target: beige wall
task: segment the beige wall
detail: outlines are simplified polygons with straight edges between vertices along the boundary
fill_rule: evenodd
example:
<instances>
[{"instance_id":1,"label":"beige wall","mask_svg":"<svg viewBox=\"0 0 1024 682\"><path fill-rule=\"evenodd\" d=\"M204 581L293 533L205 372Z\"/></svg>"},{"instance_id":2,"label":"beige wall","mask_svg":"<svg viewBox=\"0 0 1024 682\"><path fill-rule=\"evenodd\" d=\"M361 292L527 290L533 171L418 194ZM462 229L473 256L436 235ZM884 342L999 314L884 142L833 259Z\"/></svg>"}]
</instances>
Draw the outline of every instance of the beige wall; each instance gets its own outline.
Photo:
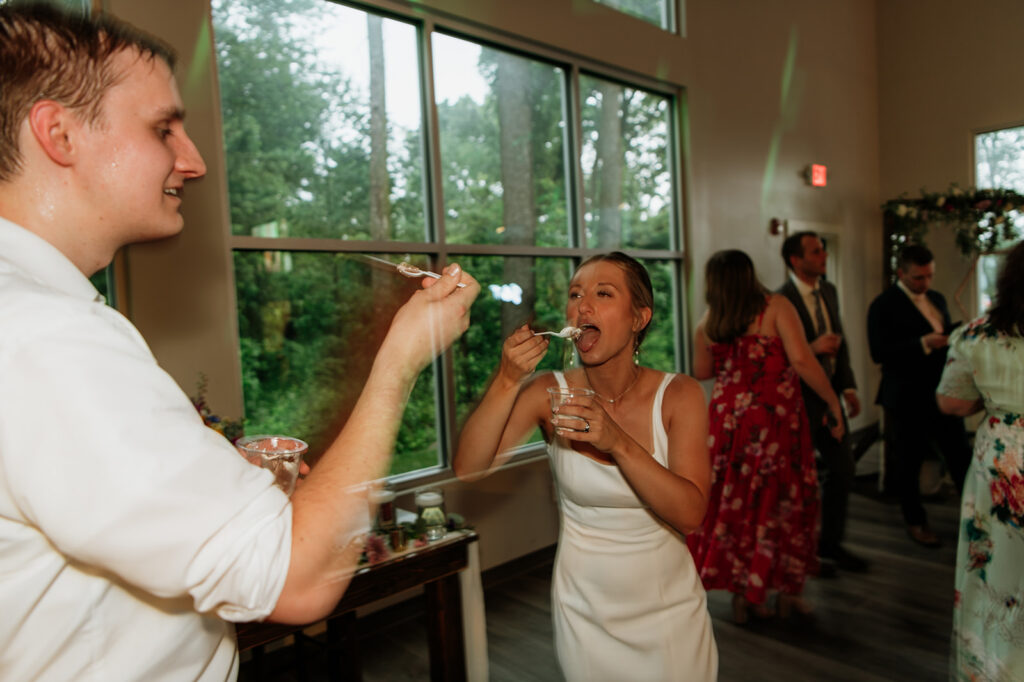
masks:
<instances>
[{"instance_id":1,"label":"beige wall","mask_svg":"<svg viewBox=\"0 0 1024 682\"><path fill-rule=\"evenodd\" d=\"M687 236L695 284L691 292L694 317L703 309L702 265L714 250L741 247L751 254L766 285L782 283L781 236L769 234L769 219L780 218L791 226L827 229L837 237L838 267L831 275L840 287L845 324L864 403L872 402L878 375L866 352L866 305L882 289L880 201L903 191L944 187L952 179L970 185L970 131L1024 118L1024 91L1018 88L1024 64L1001 59L1006 50L993 44L991 25L1024 25L1024 6L1014 0L978 4L948 0L895 0L878 3L862 0L687 0L687 38L667 36L648 26L582 0L424 0L462 19L468 27L497 20L516 39L541 48L554 42L597 62L611 61L612 48L619 68L686 87L688 113ZM104 0L106 9L170 40L182 55L178 73L188 112L188 127L209 164L209 176L188 189L185 233L176 240L129 249L129 312L163 364L190 393L200 371L210 375L210 404L229 417L241 412L234 297L230 276L225 180L211 47L205 0ZM557 535L557 519L548 465L542 460L504 471L475 485L447 484L450 509L464 513L481 533L482 564L487 568L553 543ZM806 186L800 172L812 161L829 165L829 185L821 190ZM855 428L878 418L870 406Z\"/></svg>"},{"instance_id":2,"label":"beige wall","mask_svg":"<svg viewBox=\"0 0 1024 682\"><path fill-rule=\"evenodd\" d=\"M241 378L234 290L231 279L226 178L221 147L220 109L213 67L212 39L205 0L104 0L103 8L172 44L178 53L177 79L187 111L186 126L208 165L207 177L187 185L182 210L186 226L181 235L169 240L127 247L125 258L128 289L122 293L121 309L143 333L161 364L191 396L202 373L208 377L208 402L219 415L235 419L242 414Z\"/></svg>"},{"instance_id":3,"label":"beige wall","mask_svg":"<svg viewBox=\"0 0 1024 682\"><path fill-rule=\"evenodd\" d=\"M880 112L881 188L883 200L902 195L917 196L922 188L930 192L945 191L953 181L966 188L974 184L973 134L1024 122L1024 61L1007 55L1003 39L1024 25L1024 4L1016 0L983 0L977 3L955 0L916 1L880 2L878 7ZM933 225L927 241L936 253L937 272L934 286L950 299L970 267L954 247L948 229ZM974 286L962 296L970 316L976 315Z\"/></svg>"},{"instance_id":4,"label":"beige wall","mask_svg":"<svg viewBox=\"0 0 1024 682\"><path fill-rule=\"evenodd\" d=\"M695 77L687 90L690 112L690 239L695 277L693 291L695 315L703 309L703 265L714 250L737 247L751 254L763 282L773 289L784 283L785 269L779 253L784 236L769 234L770 219L786 220L791 231L802 229L828 230L837 237L829 245L837 251L838 271L828 273L839 288L846 335L862 397L873 394L872 368L866 345L866 300L864 283L879 281L881 231L878 188L877 73L874 3L857 0L826 2L792 0L781 2L690 0L688 22ZM816 189L806 183L801 173L810 162L828 165L828 186ZM870 408L852 424L855 429L878 418Z\"/></svg>"}]
</instances>

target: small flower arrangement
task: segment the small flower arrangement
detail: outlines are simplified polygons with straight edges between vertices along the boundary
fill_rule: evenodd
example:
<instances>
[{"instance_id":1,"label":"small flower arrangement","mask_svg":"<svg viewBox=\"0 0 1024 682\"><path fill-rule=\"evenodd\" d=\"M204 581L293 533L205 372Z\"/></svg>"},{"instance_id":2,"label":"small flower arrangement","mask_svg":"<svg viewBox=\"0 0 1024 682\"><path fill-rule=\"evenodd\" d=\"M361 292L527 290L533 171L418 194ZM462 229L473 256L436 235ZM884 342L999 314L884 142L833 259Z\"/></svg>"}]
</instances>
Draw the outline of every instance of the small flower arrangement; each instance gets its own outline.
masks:
<instances>
[{"instance_id":1,"label":"small flower arrangement","mask_svg":"<svg viewBox=\"0 0 1024 682\"><path fill-rule=\"evenodd\" d=\"M930 193L922 190L920 198L912 199L904 195L886 202L882 206L884 217L893 234L900 243L907 241L920 243L932 223L946 223L954 229L956 243L961 252L968 257L997 250L1021 237L1014 223L1024 209L1024 196L1010 189L962 189L954 183L945 193Z\"/></svg>"},{"instance_id":2,"label":"small flower arrangement","mask_svg":"<svg viewBox=\"0 0 1024 682\"><path fill-rule=\"evenodd\" d=\"M389 543L386 534L381 532L371 531L364 538L363 550L358 561L359 565L375 565L390 559L394 552ZM403 522L398 525L402 528L409 547L414 548L421 548L426 546L430 543L426 538L426 527L423 519L417 518L415 522ZM468 524L463 516L457 513L449 512L446 527L450 530L470 529L474 527Z\"/></svg>"},{"instance_id":3,"label":"small flower arrangement","mask_svg":"<svg viewBox=\"0 0 1024 682\"><path fill-rule=\"evenodd\" d=\"M206 401L206 393L208 385L208 380L205 374L200 373L195 396L190 396L193 405L201 417L205 425L213 429L224 436L233 443L244 435L244 421L223 419L212 412Z\"/></svg>"}]
</instances>

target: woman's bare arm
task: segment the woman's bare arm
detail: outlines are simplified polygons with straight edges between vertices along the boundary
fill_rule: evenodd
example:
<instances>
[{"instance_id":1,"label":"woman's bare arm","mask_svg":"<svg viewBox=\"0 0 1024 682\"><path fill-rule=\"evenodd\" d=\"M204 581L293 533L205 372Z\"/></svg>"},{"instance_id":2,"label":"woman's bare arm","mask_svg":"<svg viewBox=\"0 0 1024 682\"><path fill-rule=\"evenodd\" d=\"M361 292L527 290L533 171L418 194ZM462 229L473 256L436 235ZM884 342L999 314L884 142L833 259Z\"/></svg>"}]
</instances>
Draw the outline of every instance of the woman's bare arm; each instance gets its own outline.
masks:
<instances>
[{"instance_id":1,"label":"woman's bare arm","mask_svg":"<svg viewBox=\"0 0 1024 682\"><path fill-rule=\"evenodd\" d=\"M833 437L837 439L841 438L845 429L843 423L840 403L821 365L811 350L806 338L802 324L794 307L790 301L780 294L773 294L768 307L773 314L777 331L782 340L788 360L802 380L816 392L828 406L836 421L835 425L831 427Z\"/></svg>"},{"instance_id":2,"label":"woman's bare arm","mask_svg":"<svg viewBox=\"0 0 1024 682\"><path fill-rule=\"evenodd\" d=\"M524 325L513 333L503 344L502 358L494 377L480 402L467 419L460 432L453 462L454 473L462 480L472 480L483 477L500 464L499 456L519 444L548 413L546 392L543 387L549 380L533 376L533 371L546 352L549 343L545 337L536 336Z\"/></svg>"}]
</instances>

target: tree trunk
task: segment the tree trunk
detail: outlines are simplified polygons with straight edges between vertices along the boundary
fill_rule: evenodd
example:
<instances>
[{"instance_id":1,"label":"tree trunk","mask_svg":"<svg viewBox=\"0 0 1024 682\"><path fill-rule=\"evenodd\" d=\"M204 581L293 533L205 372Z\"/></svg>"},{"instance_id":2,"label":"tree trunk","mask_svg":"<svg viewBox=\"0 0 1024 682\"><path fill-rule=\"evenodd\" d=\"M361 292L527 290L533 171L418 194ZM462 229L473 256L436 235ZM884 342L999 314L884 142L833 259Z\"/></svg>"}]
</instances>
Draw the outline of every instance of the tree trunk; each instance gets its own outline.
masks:
<instances>
[{"instance_id":1,"label":"tree trunk","mask_svg":"<svg viewBox=\"0 0 1024 682\"><path fill-rule=\"evenodd\" d=\"M623 124L621 116L622 87L603 80L600 85L601 105L596 153L595 172L597 176L595 201L596 207L596 226L597 246L606 249L620 247L622 242L622 217L621 206L623 197L624 159Z\"/></svg>"},{"instance_id":2,"label":"tree trunk","mask_svg":"<svg viewBox=\"0 0 1024 682\"><path fill-rule=\"evenodd\" d=\"M504 243L511 245L533 245L535 240L536 223L536 210L533 184L532 113L529 97L529 76L528 65L524 59L498 52L496 86L500 133L501 172L503 192ZM507 301L502 303L502 338L506 337L527 318L523 311L533 311L536 298L536 287L532 257L506 258L503 264L503 283L517 283L522 289L522 303L518 306Z\"/></svg>"},{"instance_id":3,"label":"tree trunk","mask_svg":"<svg viewBox=\"0 0 1024 682\"><path fill-rule=\"evenodd\" d=\"M390 238L390 180L387 168L387 149L388 127L385 85L385 60L382 30L382 18L369 14L367 19L368 29L370 80L370 186L369 207L370 233L373 240L386 240Z\"/></svg>"}]
</instances>

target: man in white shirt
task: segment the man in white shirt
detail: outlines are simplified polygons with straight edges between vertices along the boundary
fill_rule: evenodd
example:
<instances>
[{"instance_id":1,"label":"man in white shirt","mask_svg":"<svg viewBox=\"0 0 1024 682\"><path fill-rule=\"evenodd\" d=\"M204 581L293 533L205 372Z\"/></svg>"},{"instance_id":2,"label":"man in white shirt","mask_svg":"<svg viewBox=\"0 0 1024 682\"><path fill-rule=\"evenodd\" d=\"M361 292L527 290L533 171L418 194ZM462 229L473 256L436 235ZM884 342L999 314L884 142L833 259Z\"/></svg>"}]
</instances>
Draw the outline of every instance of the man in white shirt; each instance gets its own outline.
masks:
<instances>
[{"instance_id":1,"label":"man in white shirt","mask_svg":"<svg viewBox=\"0 0 1024 682\"><path fill-rule=\"evenodd\" d=\"M926 513L920 499L919 478L923 458L933 448L941 454L958 490L962 488L971 453L962 418L939 413L935 393L946 361L948 334L953 328L944 296L929 288L936 269L932 253L922 245L909 245L900 250L898 260L897 281L871 303L868 314L868 331L871 357L881 365L882 377L876 402L884 406L893 453L894 481L909 535L917 543L931 547L939 546L941 539L928 527Z\"/></svg>"},{"instance_id":2,"label":"man in white shirt","mask_svg":"<svg viewBox=\"0 0 1024 682\"><path fill-rule=\"evenodd\" d=\"M262 619L294 623L312 622L329 613L345 590L360 549L356 540L367 519L366 482L384 475L406 398L419 371L468 326L468 309L480 286L453 264L440 280L430 280L397 312L359 400L343 430L290 500L273 485L273 475L246 462L225 439L203 425L187 397L159 366L132 323L104 304L87 278L107 265L122 245L174 235L184 227L179 210L187 183L205 174L205 164L183 128L184 109L172 72L174 57L164 45L112 20L74 18L44 7L0 7L0 614L0 680L224 680L236 677L238 660L231 621Z\"/></svg>"},{"instance_id":3,"label":"man in white shirt","mask_svg":"<svg viewBox=\"0 0 1024 682\"><path fill-rule=\"evenodd\" d=\"M796 309L803 325L807 340L827 375L834 391L843 398L850 418L856 417L861 409L850 360L848 344L844 338L837 289L825 279L827 256L824 243L815 232L804 231L792 234L784 241L781 252L790 277L777 291L787 297ZM813 444L819 454L821 463L822 523L819 550L822 576L834 576L837 569L863 573L868 567L866 561L843 547L848 501L855 474L855 464L848 434L838 441L832 437L828 424L823 422L828 407L813 390L801 381L802 393L808 416ZM845 421L845 415L835 415Z\"/></svg>"}]
</instances>

